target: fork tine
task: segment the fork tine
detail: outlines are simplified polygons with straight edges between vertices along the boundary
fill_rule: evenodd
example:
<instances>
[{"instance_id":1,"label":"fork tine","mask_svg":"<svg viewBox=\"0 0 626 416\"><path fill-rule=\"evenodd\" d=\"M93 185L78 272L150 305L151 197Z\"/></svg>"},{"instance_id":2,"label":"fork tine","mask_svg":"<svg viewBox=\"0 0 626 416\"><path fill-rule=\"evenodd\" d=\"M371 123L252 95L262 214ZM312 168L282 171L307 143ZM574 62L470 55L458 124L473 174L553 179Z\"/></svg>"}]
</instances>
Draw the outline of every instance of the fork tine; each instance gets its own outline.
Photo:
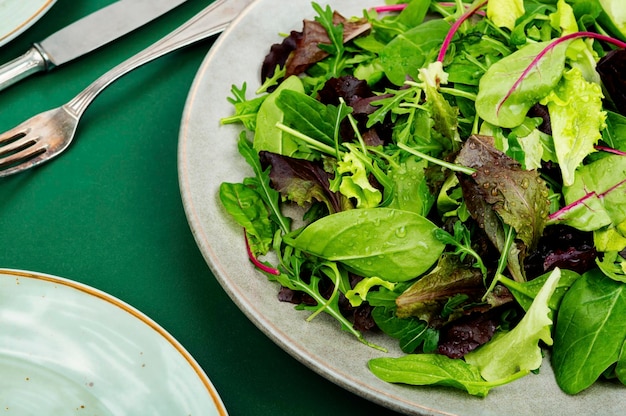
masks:
<instances>
[{"instance_id":1,"label":"fork tine","mask_svg":"<svg viewBox=\"0 0 626 416\"><path fill-rule=\"evenodd\" d=\"M46 144L42 145L35 142L30 145L20 150L0 159L0 178L26 169L40 163L43 155L44 155L47 149Z\"/></svg>"},{"instance_id":2,"label":"fork tine","mask_svg":"<svg viewBox=\"0 0 626 416\"><path fill-rule=\"evenodd\" d=\"M38 137L32 137L28 136L23 133L19 133L8 139L4 139L0 138L0 144L5 143L7 144L0 146L0 157L14 153L16 153L33 145L38 141Z\"/></svg>"}]
</instances>

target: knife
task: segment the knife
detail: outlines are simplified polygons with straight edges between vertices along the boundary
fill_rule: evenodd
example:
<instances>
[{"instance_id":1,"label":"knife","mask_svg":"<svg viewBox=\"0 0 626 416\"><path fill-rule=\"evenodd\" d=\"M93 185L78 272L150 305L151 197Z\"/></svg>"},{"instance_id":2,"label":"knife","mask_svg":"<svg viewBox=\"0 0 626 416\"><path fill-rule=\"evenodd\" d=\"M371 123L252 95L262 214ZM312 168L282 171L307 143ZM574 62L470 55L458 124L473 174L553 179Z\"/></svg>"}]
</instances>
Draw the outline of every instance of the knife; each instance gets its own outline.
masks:
<instances>
[{"instance_id":1,"label":"knife","mask_svg":"<svg viewBox=\"0 0 626 416\"><path fill-rule=\"evenodd\" d=\"M82 18L51 35L42 41L34 44L25 54L5 64L0 67L0 91L32 74L42 71L47 71L88 53L136 29L160 16L186 1L187 0L119 0Z\"/></svg>"}]
</instances>

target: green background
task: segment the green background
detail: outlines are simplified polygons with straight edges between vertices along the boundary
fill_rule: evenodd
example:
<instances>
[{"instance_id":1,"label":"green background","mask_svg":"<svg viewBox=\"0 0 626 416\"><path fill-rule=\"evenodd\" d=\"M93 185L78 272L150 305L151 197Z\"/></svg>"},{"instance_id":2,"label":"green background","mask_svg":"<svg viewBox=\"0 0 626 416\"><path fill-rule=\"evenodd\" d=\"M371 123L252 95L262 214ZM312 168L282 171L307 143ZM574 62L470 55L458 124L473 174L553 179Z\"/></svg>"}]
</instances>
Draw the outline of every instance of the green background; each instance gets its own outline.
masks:
<instances>
[{"instance_id":1,"label":"green background","mask_svg":"<svg viewBox=\"0 0 626 416\"><path fill-rule=\"evenodd\" d=\"M171 54L131 73L105 90L89 108L79 126L76 140L62 156L31 171L0 180L0 267L43 272L86 283L119 298L142 311L161 325L184 345L210 377L231 415L391 415L395 413L367 401L333 384L298 362L274 344L243 315L217 283L195 244L183 211L177 177L177 145L179 125L187 94L197 70L213 42L208 40ZM0 92L0 131L7 130L33 115L65 103L104 72L160 38L209 4L209 0L189 0L168 15L93 53L45 74L38 74ZM49 12L26 32L0 49L0 62L6 62L24 53L31 44L89 13L112 2L103 0L58 0Z\"/></svg>"}]
</instances>

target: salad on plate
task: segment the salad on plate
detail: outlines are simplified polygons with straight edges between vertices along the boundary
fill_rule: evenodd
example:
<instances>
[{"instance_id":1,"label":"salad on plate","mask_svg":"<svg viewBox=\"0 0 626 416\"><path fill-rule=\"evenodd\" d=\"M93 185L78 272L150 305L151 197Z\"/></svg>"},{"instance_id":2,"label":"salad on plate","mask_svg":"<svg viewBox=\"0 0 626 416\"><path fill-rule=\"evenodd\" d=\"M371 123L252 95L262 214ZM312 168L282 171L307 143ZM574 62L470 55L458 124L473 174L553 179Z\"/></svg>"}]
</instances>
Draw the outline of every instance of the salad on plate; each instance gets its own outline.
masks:
<instances>
[{"instance_id":1,"label":"salad on plate","mask_svg":"<svg viewBox=\"0 0 626 416\"><path fill-rule=\"evenodd\" d=\"M491 389L538 371L547 352L559 387L568 394L578 394L600 379L626 384L626 329L621 320L626 310L626 16L617 0L499 0L457 1L415 0L389 3L349 18L327 6L312 2L312 20L304 19L302 28L283 34L283 41L270 46L261 70L262 86L257 92L247 91L245 80L232 87L233 114L221 121L243 125L237 145L252 171L242 183L221 183L219 200L243 229L250 259L265 276L281 285L278 298L310 312L308 320L323 312L333 317L344 330L369 347L383 349L368 339L368 332L377 331L396 339L405 356L373 358L367 365L378 378L394 383L449 386L483 398Z\"/></svg>"}]
</instances>

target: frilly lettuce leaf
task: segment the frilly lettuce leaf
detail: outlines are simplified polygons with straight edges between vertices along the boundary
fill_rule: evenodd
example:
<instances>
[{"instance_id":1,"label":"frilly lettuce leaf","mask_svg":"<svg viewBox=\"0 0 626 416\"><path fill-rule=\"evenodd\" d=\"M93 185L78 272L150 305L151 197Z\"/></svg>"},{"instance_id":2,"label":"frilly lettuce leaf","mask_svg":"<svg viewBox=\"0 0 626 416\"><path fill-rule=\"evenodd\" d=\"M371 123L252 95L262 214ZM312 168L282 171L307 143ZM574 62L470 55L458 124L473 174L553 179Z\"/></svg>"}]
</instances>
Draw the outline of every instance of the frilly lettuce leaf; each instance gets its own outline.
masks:
<instances>
[{"instance_id":1,"label":"frilly lettuce leaf","mask_svg":"<svg viewBox=\"0 0 626 416\"><path fill-rule=\"evenodd\" d=\"M346 152L342 160L338 161L336 169L338 174L331 184L331 190L338 191L348 198L353 198L357 201L356 208L373 208L378 206L382 200L382 193L369 183L367 167L364 162L352 152Z\"/></svg>"},{"instance_id":2,"label":"frilly lettuce leaf","mask_svg":"<svg viewBox=\"0 0 626 416\"><path fill-rule=\"evenodd\" d=\"M552 132L555 150L565 186L573 185L574 179L574 172L586 156L595 151L594 146L601 137L601 131L605 126L606 114L602 109L602 101L603 95L600 85L586 81L579 69L573 68L563 73L563 78L559 85L542 100L542 104L547 105L550 113Z\"/></svg>"},{"instance_id":3,"label":"frilly lettuce leaf","mask_svg":"<svg viewBox=\"0 0 626 416\"><path fill-rule=\"evenodd\" d=\"M496 337L491 341L473 352L468 353L465 357L466 362L478 367L483 378L488 381L502 379L517 373L522 370L537 370L541 365L543 356L538 342L542 341L548 345L552 345L551 329L552 323L549 301L558 283L561 273L558 268L553 271L536 297L528 311L516 327L510 331Z\"/></svg>"},{"instance_id":4,"label":"frilly lettuce leaf","mask_svg":"<svg viewBox=\"0 0 626 416\"><path fill-rule=\"evenodd\" d=\"M520 17L524 15L525 12L523 0L490 0L487 6L487 17L493 21L498 27L505 27L511 30L514 29L516 20Z\"/></svg>"}]
</instances>

